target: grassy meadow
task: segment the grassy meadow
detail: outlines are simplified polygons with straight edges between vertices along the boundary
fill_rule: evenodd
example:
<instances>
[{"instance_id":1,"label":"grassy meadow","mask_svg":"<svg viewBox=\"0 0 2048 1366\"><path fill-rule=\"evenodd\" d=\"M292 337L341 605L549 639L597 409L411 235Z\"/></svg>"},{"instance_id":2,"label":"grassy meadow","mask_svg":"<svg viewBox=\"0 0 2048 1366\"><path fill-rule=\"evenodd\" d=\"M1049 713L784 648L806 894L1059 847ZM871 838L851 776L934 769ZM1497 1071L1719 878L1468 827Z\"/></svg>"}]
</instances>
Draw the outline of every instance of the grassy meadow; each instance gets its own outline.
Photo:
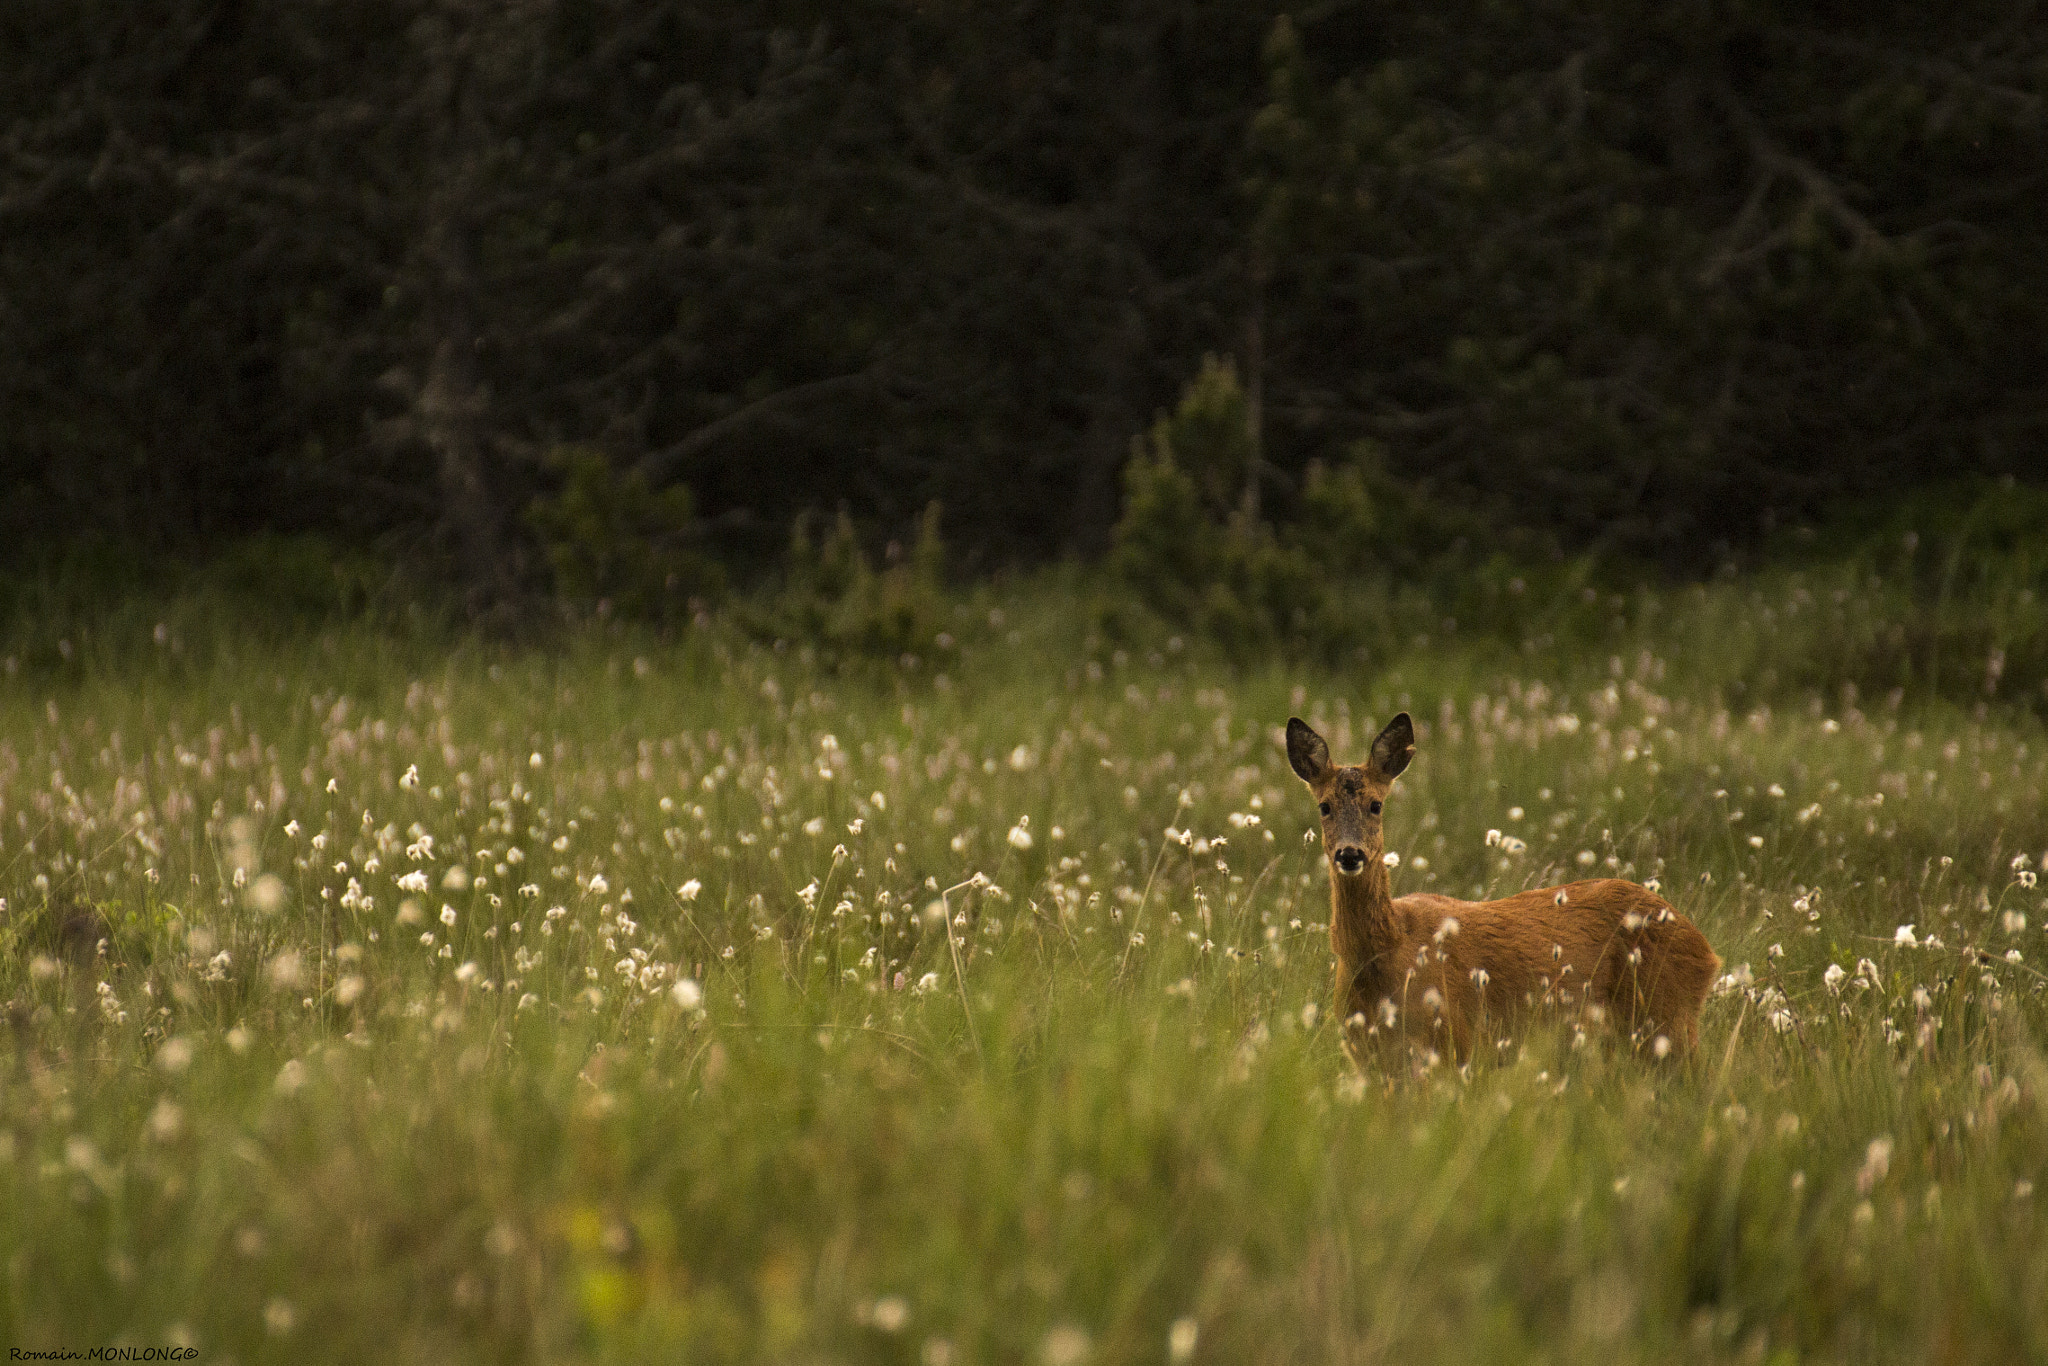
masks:
<instances>
[{"instance_id":1,"label":"grassy meadow","mask_svg":"<svg viewBox=\"0 0 2048 1366\"><path fill-rule=\"evenodd\" d=\"M826 659L719 619L665 638L591 626L542 649L364 626L249 631L202 603L110 615L92 634L23 627L0 679L0 1345L26 1350L196 1347L198 1361L637 1361L841 1363L1975 1361L2048 1360L2048 941L2048 737L2024 639L2042 638L2032 597L1944 608L1926 668L1894 623L1910 606L1849 569L1604 597L1590 587L1527 614L1558 629L1475 635L1416 610L1400 643L1350 667L1226 663L1165 633L1107 636L1062 576L952 599L917 657ZM1565 1019L1452 1071L1357 1079L1330 1020L1327 876L1278 732L1298 712L1349 762L1396 708L1418 720L1418 755L1387 806L1395 888L1482 897L1597 874L1652 880L1707 933L1727 965L1686 1066L1646 1067Z\"/></svg>"}]
</instances>

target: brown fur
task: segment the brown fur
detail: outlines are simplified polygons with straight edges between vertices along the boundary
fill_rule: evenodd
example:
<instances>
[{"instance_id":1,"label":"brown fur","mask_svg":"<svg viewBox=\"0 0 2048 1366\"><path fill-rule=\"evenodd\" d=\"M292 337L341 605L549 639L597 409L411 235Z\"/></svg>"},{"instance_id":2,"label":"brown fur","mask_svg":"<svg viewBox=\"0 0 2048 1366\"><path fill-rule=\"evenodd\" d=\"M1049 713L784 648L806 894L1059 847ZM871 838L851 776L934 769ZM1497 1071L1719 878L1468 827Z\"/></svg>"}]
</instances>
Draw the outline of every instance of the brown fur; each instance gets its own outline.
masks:
<instances>
[{"instance_id":1,"label":"brown fur","mask_svg":"<svg viewBox=\"0 0 2048 1366\"><path fill-rule=\"evenodd\" d=\"M1382 803L1414 752L1412 722L1402 712L1377 736L1365 765L1333 766L1322 738L1296 718L1288 722L1289 759L1319 804L1332 884L1331 936L1346 1049L1357 1063L1400 1044L1468 1061L1475 1045L1503 1037L1539 1007L1575 1010L1608 1022L1630 1046L1651 1048L1663 1037L1673 1058L1687 1055L1697 1044L1699 1009L1721 963L1698 928L1656 894L1635 883L1612 879L1572 883L1479 903L1424 893L1393 898L1383 856Z\"/></svg>"}]
</instances>

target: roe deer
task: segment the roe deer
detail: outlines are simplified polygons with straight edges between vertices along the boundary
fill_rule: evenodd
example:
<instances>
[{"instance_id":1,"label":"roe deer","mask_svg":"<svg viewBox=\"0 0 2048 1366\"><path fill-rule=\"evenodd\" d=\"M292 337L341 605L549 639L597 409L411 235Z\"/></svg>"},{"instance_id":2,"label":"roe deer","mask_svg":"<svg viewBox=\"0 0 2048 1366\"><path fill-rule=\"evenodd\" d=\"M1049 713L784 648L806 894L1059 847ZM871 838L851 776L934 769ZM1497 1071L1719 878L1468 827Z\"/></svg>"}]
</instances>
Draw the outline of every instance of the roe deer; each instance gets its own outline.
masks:
<instances>
[{"instance_id":1,"label":"roe deer","mask_svg":"<svg viewBox=\"0 0 2048 1366\"><path fill-rule=\"evenodd\" d=\"M1287 723L1289 763L1318 802L1331 878L1331 941L1337 964L1339 1005L1346 1051L1362 1069L1369 1055L1405 1043L1425 1053L1450 1054L1460 1065L1470 1059L1478 1031L1505 1028L1543 1004L1582 1008L1596 1020L1606 1018L1632 1047L1646 1047L1658 1057L1685 1055L1698 1043L1698 1012L1720 963L1700 930L1656 894L1632 882L1607 879L1529 891L1493 901L1469 902L1427 893L1393 898L1383 856L1382 809L1391 785L1414 755L1414 729L1406 712L1394 717L1372 743L1366 764L1333 766L1325 740L1297 717Z\"/></svg>"}]
</instances>

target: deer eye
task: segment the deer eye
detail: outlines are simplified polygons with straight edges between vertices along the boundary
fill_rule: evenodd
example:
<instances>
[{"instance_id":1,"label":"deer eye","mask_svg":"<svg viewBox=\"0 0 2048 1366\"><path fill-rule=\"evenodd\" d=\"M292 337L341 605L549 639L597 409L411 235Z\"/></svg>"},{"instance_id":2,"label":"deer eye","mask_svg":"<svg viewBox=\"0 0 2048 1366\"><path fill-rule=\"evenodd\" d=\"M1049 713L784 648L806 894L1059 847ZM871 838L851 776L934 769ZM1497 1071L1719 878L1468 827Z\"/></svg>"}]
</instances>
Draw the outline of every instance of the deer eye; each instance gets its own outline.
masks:
<instances>
[{"instance_id":1,"label":"deer eye","mask_svg":"<svg viewBox=\"0 0 2048 1366\"><path fill-rule=\"evenodd\" d=\"M1370 813L1376 815L1380 814L1382 809L1382 803L1378 800L1373 800L1370 804L1369 809Z\"/></svg>"},{"instance_id":2,"label":"deer eye","mask_svg":"<svg viewBox=\"0 0 2048 1366\"><path fill-rule=\"evenodd\" d=\"M1330 815L1331 811L1331 806L1329 802L1325 801L1319 804L1320 813L1326 817Z\"/></svg>"}]
</instances>

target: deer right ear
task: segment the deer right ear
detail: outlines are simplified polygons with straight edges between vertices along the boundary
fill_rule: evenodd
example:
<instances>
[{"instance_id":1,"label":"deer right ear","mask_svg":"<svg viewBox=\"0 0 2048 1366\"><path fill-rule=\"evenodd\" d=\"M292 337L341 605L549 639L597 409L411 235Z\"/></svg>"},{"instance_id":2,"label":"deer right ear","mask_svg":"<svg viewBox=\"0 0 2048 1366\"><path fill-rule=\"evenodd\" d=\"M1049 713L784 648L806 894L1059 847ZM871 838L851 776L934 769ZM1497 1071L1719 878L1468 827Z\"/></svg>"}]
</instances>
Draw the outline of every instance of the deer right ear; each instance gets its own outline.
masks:
<instances>
[{"instance_id":1,"label":"deer right ear","mask_svg":"<svg viewBox=\"0 0 2048 1366\"><path fill-rule=\"evenodd\" d=\"M1325 741L1310 727L1298 718L1289 718L1286 734L1288 756L1294 772L1306 783L1315 784L1326 774L1330 766L1329 752Z\"/></svg>"}]
</instances>

